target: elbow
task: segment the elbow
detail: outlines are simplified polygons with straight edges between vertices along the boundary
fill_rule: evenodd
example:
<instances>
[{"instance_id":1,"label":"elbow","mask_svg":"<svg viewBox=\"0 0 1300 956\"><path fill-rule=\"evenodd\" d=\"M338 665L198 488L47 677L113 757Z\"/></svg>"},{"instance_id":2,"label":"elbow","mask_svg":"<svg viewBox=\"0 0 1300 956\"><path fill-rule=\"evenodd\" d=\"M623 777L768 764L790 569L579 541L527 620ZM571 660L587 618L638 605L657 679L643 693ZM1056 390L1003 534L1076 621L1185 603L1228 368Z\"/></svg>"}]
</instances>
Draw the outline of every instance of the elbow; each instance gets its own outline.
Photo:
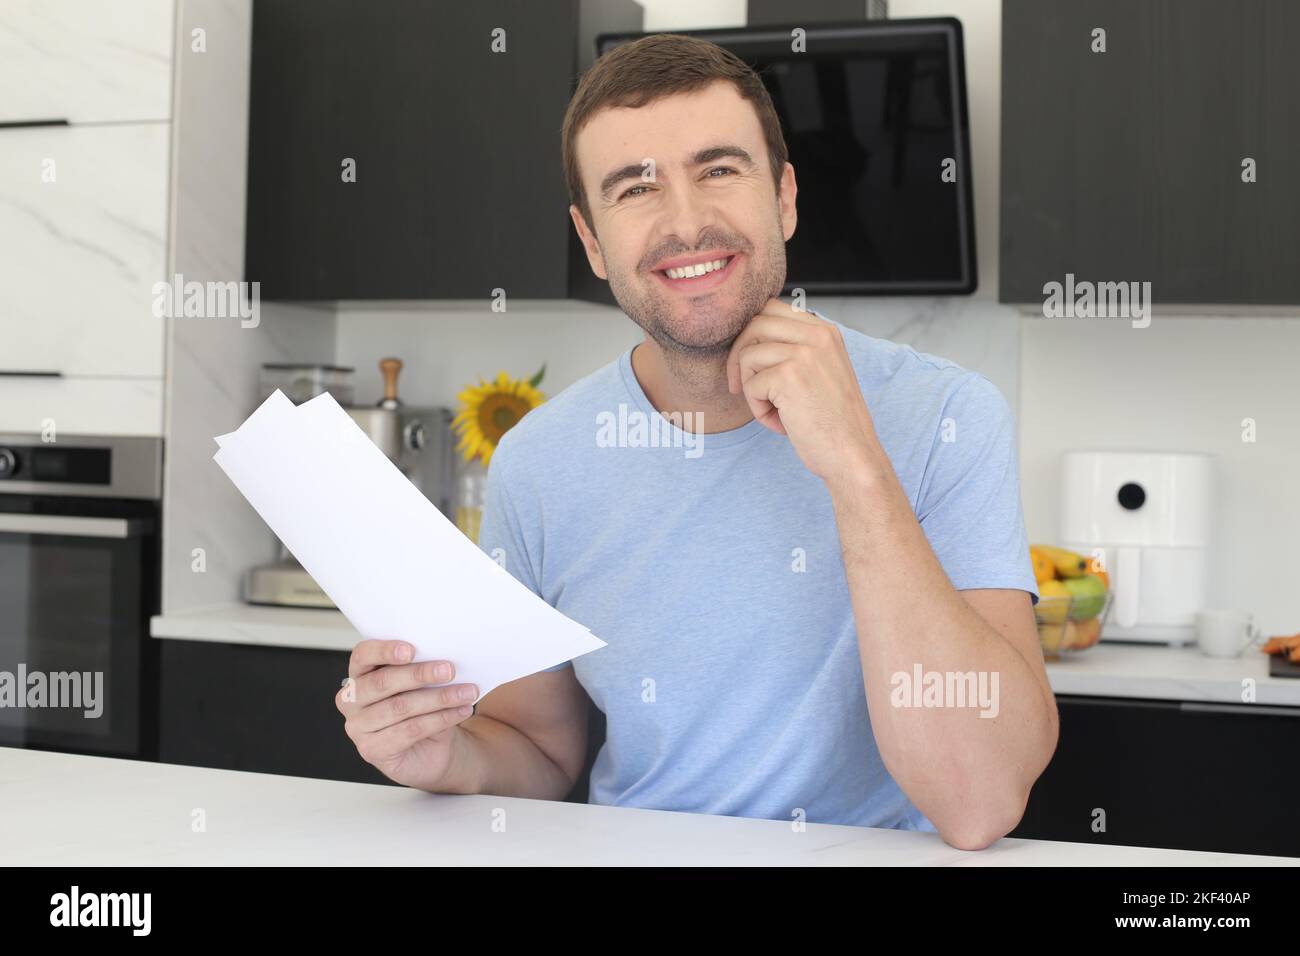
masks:
<instances>
[{"instance_id":1,"label":"elbow","mask_svg":"<svg viewBox=\"0 0 1300 956\"><path fill-rule=\"evenodd\" d=\"M989 793L982 799L970 800L947 826L938 828L941 837L954 848L966 850L980 850L988 847L1015 829L1023 819L1032 787L1053 756L1059 739L1059 725L1055 704L1053 700L1037 771L1028 780L1018 780L1012 785L999 788L999 792Z\"/></svg>"},{"instance_id":2,"label":"elbow","mask_svg":"<svg viewBox=\"0 0 1300 956\"><path fill-rule=\"evenodd\" d=\"M946 826L938 828L940 837L947 843L957 849L974 851L985 849L1015 829L1021 821L1027 804L1028 790L997 801L989 801L965 812Z\"/></svg>"}]
</instances>

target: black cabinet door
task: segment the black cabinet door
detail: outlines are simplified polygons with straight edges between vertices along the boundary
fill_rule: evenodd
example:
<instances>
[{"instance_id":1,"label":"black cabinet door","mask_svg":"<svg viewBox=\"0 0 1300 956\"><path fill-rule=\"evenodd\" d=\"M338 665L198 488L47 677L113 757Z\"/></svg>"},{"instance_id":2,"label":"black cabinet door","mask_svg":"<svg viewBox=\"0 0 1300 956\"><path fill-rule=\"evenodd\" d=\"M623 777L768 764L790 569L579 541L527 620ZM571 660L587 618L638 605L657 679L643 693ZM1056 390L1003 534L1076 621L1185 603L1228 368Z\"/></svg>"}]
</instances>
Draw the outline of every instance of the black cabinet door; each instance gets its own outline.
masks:
<instances>
[{"instance_id":1,"label":"black cabinet door","mask_svg":"<svg viewBox=\"0 0 1300 956\"><path fill-rule=\"evenodd\" d=\"M334 696L348 671L349 652L243 645L167 639L158 641L161 651L161 679L159 759L163 762L216 768L371 783L389 782L380 772L362 760L344 730L344 719L334 704Z\"/></svg>"},{"instance_id":2,"label":"black cabinet door","mask_svg":"<svg viewBox=\"0 0 1300 956\"><path fill-rule=\"evenodd\" d=\"M1300 709L1249 705L1227 705L1059 696L1060 739L1055 757L1033 789L1024 818L1011 836L1047 840L1300 857L1300 832L1292 823L1300 781L1300 764L1293 755L1300 726ZM1104 832L1093 826L1104 811Z\"/></svg>"},{"instance_id":3,"label":"black cabinet door","mask_svg":"<svg viewBox=\"0 0 1300 956\"><path fill-rule=\"evenodd\" d=\"M574 2L394 0L256 0L253 18L245 279L260 282L264 298L301 300L453 298L488 299L498 287L513 297L563 297L566 293L569 220L558 133L574 80L578 9ZM344 161L355 161L355 182L344 182ZM505 52L493 52L494 37L504 38Z\"/></svg>"},{"instance_id":4,"label":"black cabinet door","mask_svg":"<svg viewBox=\"0 0 1300 956\"><path fill-rule=\"evenodd\" d=\"M1150 282L1155 304L1300 304L1300 178L1292 174L1300 167L1300 61L1293 53L1300 36L1300 3L1272 0L1227 5L1211 0L1003 0L1000 297L1003 302L1042 302L1044 284L1074 274L1077 280ZM1242 162L1248 157L1256 162L1257 182L1242 182ZM1106 53L1092 52L1092 31L1105 29Z\"/></svg>"}]
</instances>

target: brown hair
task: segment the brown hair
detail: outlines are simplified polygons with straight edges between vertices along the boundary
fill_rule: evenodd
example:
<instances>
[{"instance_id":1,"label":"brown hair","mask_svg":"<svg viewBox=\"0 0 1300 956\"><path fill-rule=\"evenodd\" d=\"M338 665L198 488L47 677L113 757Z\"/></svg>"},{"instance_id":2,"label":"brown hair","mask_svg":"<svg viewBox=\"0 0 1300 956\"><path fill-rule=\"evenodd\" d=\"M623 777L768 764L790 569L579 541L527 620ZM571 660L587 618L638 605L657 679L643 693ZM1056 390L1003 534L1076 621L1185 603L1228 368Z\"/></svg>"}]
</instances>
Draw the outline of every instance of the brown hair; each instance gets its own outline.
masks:
<instances>
[{"instance_id":1,"label":"brown hair","mask_svg":"<svg viewBox=\"0 0 1300 956\"><path fill-rule=\"evenodd\" d=\"M655 34L618 47L598 58L582 77L566 111L562 127L562 155L570 202L577 206L589 228L592 221L575 151L576 136L598 110L615 107L638 108L667 95L694 92L718 80L731 81L740 95L755 107L764 135L773 177L778 192L788 154L780 123L767 90L754 70L731 52L703 39L674 34Z\"/></svg>"}]
</instances>

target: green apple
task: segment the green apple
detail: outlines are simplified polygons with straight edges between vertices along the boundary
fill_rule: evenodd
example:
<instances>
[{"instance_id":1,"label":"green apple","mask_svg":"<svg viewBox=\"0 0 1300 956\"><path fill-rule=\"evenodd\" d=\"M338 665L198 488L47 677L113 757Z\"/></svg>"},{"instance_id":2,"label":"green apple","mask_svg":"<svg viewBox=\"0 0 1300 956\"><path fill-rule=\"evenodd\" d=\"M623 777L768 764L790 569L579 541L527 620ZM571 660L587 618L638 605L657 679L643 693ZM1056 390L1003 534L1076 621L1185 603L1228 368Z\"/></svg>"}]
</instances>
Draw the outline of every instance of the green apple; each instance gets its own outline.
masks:
<instances>
[{"instance_id":1,"label":"green apple","mask_svg":"<svg viewBox=\"0 0 1300 956\"><path fill-rule=\"evenodd\" d=\"M1072 605L1070 618L1077 621L1088 620L1097 616L1103 609L1107 586L1103 580L1093 574L1086 574L1078 577L1067 579L1062 582L1074 599Z\"/></svg>"}]
</instances>

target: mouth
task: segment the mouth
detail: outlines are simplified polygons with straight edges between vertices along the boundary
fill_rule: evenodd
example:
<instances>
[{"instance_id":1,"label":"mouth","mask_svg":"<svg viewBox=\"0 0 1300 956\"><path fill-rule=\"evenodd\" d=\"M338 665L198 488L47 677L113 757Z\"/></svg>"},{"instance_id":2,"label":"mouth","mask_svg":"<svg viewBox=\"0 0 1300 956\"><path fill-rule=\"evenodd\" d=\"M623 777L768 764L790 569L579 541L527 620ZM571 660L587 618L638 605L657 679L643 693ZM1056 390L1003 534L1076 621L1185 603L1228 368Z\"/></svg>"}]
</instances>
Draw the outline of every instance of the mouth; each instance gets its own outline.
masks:
<instances>
[{"instance_id":1,"label":"mouth","mask_svg":"<svg viewBox=\"0 0 1300 956\"><path fill-rule=\"evenodd\" d=\"M698 295L713 291L725 283L736 270L736 264L740 257L739 253L727 253L708 258L698 256L676 261L673 265L652 270L660 282L670 289L683 294Z\"/></svg>"}]
</instances>

